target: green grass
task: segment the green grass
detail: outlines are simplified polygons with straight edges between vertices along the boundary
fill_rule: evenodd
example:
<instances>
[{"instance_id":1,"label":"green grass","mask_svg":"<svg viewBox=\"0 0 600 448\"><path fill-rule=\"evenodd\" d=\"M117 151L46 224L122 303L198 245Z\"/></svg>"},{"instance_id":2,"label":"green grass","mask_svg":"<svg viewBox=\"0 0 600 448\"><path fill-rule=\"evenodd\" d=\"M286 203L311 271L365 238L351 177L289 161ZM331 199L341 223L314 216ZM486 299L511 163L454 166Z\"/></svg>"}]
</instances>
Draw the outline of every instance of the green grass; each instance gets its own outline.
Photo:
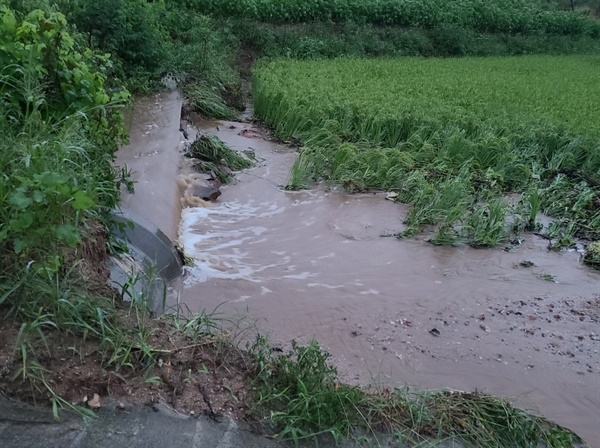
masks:
<instances>
[{"instance_id":1,"label":"green grass","mask_svg":"<svg viewBox=\"0 0 600 448\"><path fill-rule=\"evenodd\" d=\"M373 188L399 191L399 200L413 204L406 222L408 228L403 236L415 234L426 224L438 224L438 232L432 242L440 244L467 242L476 246L496 246L513 230L536 229L536 214L541 211L558 218L553 230L556 247L568 247L573 236L600 237L600 213L596 204L600 197L600 125L595 117L600 109L600 56L528 56L524 57L440 59L409 58L374 60L348 58L311 61L278 60L260 63L254 73L253 89L256 115L272 125L282 138L298 137L306 144L292 170L288 188L303 188L316 181L336 182L351 191ZM524 193L521 203L513 210L502 199L507 193ZM510 216L513 222L503 222Z\"/></svg>"},{"instance_id":2,"label":"green grass","mask_svg":"<svg viewBox=\"0 0 600 448\"><path fill-rule=\"evenodd\" d=\"M350 439L378 445L392 435L401 444L435 446L441 441L454 440L467 446L488 447L557 447L575 447L580 440L576 435L539 417L516 408L504 399L476 393L438 391L412 391L407 388L367 390L338 383L336 369L328 364L329 354L323 351L315 340L304 346L293 343L290 353L274 354L265 339L259 337L250 349L256 361L257 377L254 383L255 404L252 411L255 415L261 415L274 424L279 438L297 443L306 440L330 446L334 442Z\"/></svg>"}]
</instances>

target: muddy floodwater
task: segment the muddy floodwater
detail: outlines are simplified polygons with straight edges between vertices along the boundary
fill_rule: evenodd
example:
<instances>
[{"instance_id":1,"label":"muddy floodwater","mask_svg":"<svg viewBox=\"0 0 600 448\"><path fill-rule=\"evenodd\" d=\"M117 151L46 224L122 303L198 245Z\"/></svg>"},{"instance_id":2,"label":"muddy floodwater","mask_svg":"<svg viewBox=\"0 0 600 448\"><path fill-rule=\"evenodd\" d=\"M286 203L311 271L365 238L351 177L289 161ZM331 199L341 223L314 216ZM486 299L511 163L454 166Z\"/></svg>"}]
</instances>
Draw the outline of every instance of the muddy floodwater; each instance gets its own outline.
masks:
<instances>
[{"instance_id":1,"label":"muddy floodwater","mask_svg":"<svg viewBox=\"0 0 600 448\"><path fill-rule=\"evenodd\" d=\"M546 240L527 234L523 244L508 252L501 248L437 247L427 242L427 232L414 239L400 240L381 236L401 231L407 207L387 200L385 193L352 195L322 190L292 192L283 190L296 150L271 142L262 131L245 122L202 122L185 128L191 140L197 132L214 134L236 149L253 150L259 162L256 167L237 174L237 183L221 187L222 194L214 204L183 197L183 211L178 203L153 214L170 228L173 214L181 215L178 238L187 256L196 259L196 266L189 267L177 300L194 311L215 309L227 316L249 316L258 328L269 334L273 343L286 349L292 339L307 343L313 336L329 352L343 379L349 383L481 391L510 398L516 405L539 413L579 433L591 446L600 448L600 274L581 265L578 252L548 252ZM156 115L177 106L175 97L164 96L146 104L133 128L142 131L142 138L134 139L123 157L129 154L146 181L168 186L148 197L150 208L173 187L171 167L166 175L159 169L152 171L152 158L160 157L151 146L162 138ZM184 161L177 186L189 184L190 170ZM533 267L519 267L521 261L533 261ZM174 124L163 135L173 137ZM172 166L165 156L158 164ZM549 273L555 281L539 278Z\"/></svg>"}]
</instances>

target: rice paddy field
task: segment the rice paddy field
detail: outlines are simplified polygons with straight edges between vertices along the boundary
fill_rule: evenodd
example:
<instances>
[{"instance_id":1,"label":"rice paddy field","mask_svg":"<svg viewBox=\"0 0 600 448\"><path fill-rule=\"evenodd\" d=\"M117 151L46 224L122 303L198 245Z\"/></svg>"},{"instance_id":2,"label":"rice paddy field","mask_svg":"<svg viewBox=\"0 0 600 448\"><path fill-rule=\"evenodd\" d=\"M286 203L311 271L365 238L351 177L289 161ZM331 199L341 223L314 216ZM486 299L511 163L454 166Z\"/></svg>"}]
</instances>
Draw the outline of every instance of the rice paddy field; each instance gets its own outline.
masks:
<instances>
[{"instance_id":1,"label":"rice paddy field","mask_svg":"<svg viewBox=\"0 0 600 448\"><path fill-rule=\"evenodd\" d=\"M305 188L317 182L339 185L350 191L380 189L396 192L398 200L413 205L400 237L415 235L427 226L435 226L434 244L468 243L474 246L495 246L526 230L542 232L552 239L553 248L571 247L577 237L600 239L600 120L600 56L522 56L505 57L445 59L400 58L392 59L278 60L261 62L254 70L253 91L256 115L270 124L283 140L300 139L303 147L291 173L288 188ZM539 220L540 212L553 217L553 222L543 227Z\"/></svg>"}]
</instances>

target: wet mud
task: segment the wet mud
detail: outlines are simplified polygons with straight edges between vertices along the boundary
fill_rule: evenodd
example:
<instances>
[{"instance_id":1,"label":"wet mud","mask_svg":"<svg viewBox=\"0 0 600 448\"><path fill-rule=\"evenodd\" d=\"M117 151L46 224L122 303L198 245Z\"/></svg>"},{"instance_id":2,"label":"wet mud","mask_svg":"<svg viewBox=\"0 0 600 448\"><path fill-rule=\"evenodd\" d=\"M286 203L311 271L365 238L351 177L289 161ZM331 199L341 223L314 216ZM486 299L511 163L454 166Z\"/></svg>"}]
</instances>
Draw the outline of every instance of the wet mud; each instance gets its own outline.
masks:
<instances>
[{"instance_id":1,"label":"wet mud","mask_svg":"<svg viewBox=\"0 0 600 448\"><path fill-rule=\"evenodd\" d=\"M330 191L283 191L296 151L265 139L265 131L243 122L199 122L199 132L212 133L236 149L253 151L259 161L256 167L237 174L236 184L221 187L219 201L182 209L179 237L187 256L196 259L196 266L188 269L179 300L194 311L217 308L227 315L251 314L262 331L268 331L274 343L285 347L292 338L304 342L314 337L330 352L343 379L351 383L483 391L513 399L516 405L539 413L579 433L591 446L600 447L600 274L580 264L578 252L550 252L544 239L529 234L515 251L432 246L426 233L418 239L399 240L388 235L401 230L407 207L386 200L386 193L349 195Z\"/></svg>"}]
</instances>

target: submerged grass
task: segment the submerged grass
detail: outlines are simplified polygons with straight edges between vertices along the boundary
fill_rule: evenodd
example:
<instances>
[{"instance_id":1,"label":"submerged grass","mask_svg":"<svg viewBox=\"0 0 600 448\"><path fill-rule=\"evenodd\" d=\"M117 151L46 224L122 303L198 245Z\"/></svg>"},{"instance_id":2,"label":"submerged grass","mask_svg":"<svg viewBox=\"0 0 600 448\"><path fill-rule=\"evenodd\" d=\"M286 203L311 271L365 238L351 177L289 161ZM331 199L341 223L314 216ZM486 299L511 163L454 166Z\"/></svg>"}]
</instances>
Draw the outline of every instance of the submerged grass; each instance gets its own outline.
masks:
<instances>
[{"instance_id":1,"label":"submerged grass","mask_svg":"<svg viewBox=\"0 0 600 448\"><path fill-rule=\"evenodd\" d=\"M272 124L279 136L301 138L306 145L292 169L288 188L304 188L316 181L336 183L353 192L373 188L397 191L399 200L412 204L404 236L416 234L425 225L438 225L437 233L432 242L439 244L469 243L475 246L496 246L512 231L535 230L537 213L541 211L557 218L556 243L561 248L569 243L568 236L600 237L600 127L594 118L600 93L600 59L595 56L529 56L508 58L422 59L366 60L346 58L332 61L273 61L260 64L254 74L255 111L259 117ZM524 193L521 203L514 209L501 199L510 193ZM586 80L581 83L564 83L573 71Z\"/></svg>"}]
</instances>

